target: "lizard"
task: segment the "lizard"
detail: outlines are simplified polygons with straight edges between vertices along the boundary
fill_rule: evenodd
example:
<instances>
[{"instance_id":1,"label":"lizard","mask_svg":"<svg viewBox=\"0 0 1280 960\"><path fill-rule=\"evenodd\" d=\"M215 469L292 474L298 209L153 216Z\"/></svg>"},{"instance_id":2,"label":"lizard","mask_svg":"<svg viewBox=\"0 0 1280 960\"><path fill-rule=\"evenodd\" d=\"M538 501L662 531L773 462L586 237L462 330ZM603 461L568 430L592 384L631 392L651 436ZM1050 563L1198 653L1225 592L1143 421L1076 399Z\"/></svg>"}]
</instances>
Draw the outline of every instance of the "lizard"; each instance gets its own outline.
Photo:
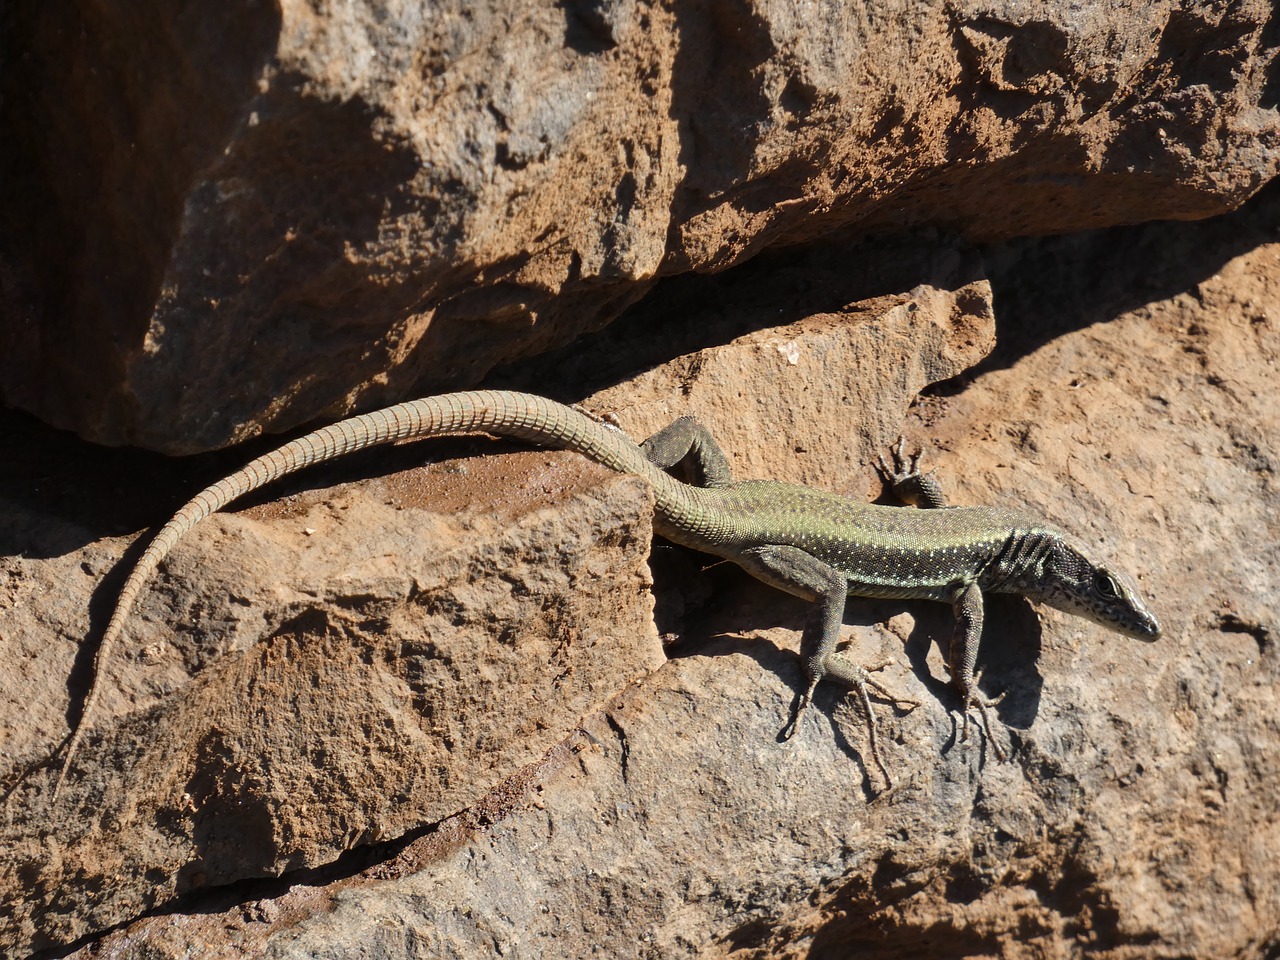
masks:
<instances>
[{"instance_id":1,"label":"lizard","mask_svg":"<svg viewBox=\"0 0 1280 960\"><path fill-rule=\"evenodd\" d=\"M124 583L95 654L90 685L77 723L72 727L51 803L55 805L101 694L104 666L113 654L134 605L153 572L183 534L236 499L284 475L379 444L410 439L462 434L498 435L574 451L613 470L646 478L654 490L654 532L669 541L734 562L756 579L816 605L801 633L800 654L807 685L795 703L782 738L793 737L820 681L828 677L858 692L868 716L872 756L887 780L889 776L879 754L868 688L902 704L860 666L836 649L847 596L943 601L952 605L956 622L950 649L951 680L961 700L962 739L967 738L970 713L976 710L998 759L1005 759L991 734L987 711L995 703L979 695L975 672L985 593L1013 593L1086 617L1126 635L1150 641L1159 638L1161 627L1127 575L1088 559L1084 546L1064 532L1033 515L1001 507L949 507L936 480L919 472L919 454L905 457L900 439L891 464L882 457L877 467L898 498L920 509L866 503L815 488L768 480L734 481L728 459L706 428L695 417L682 417L639 444L618 429L579 410L536 395L505 391L465 391L409 401L341 420L283 444L196 494L156 533ZM669 472L683 465L693 474L685 483Z\"/></svg>"}]
</instances>

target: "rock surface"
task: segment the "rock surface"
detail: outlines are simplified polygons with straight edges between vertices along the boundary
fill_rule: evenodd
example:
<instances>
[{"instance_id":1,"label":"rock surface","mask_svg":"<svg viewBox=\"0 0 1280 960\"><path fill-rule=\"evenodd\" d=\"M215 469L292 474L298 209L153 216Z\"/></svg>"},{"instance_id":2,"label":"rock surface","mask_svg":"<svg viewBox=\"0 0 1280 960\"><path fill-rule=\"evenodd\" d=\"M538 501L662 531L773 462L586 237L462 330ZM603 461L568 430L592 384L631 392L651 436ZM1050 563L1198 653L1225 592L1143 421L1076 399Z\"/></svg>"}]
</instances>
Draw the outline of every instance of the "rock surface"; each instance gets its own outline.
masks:
<instances>
[{"instance_id":1,"label":"rock surface","mask_svg":"<svg viewBox=\"0 0 1280 960\"><path fill-rule=\"evenodd\" d=\"M383 450L327 469L212 520L181 544L142 599L59 811L49 811L50 752L77 717L93 654L138 533L249 456L239 450L187 462L91 448L8 411L0 429L0 954L99 957L273 956L809 956L1280 956L1280 534L1277 505L1280 195L1272 186L1231 216L1034 240L1007 238L1229 210L1275 175L1280 154L1276 11L1269 3L1075 4L1042 12L1014 2L776 5L599 3L146 5L67 0L0 10L0 102L9 146L0 156L10 199L0 216L0 400L99 441L194 452L412 395L487 381L580 399L638 437L689 411L708 422L742 475L785 477L868 498L880 489L867 461L901 430L925 444L954 502L1012 504L1041 512L1136 574L1167 628L1152 647L1014 599L990 602L982 661L1011 763L997 763L983 738L959 743L943 662L950 612L927 604L849 603L846 638L916 710L876 704L893 787L868 762L867 728L856 701L827 688L793 741L778 736L801 680L795 650L807 610L721 564L650 541L648 489L570 456L473 443Z\"/></svg>"},{"instance_id":2,"label":"rock surface","mask_svg":"<svg viewBox=\"0 0 1280 960\"><path fill-rule=\"evenodd\" d=\"M0 386L5 402L97 441L187 454L420 394L475 384L493 366L538 353L608 323L663 276L720 270L770 249L843 232L894 234L924 224L975 242L1163 218L1198 218L1231 209L1275 174L1280 156L1275 11L1265 0L1220 4L1175 0L1121 5L1094 0L1036 10L1016 1L736 4L498 0L485 4L243 2L217 5L69 1L9 7L1 16L0 95L13 136L2 158L10 195L0 227Z\"/></svg>"},{"instance_id":3,"label":"rock surface","mask_svg":"<svg viewBox=\"0 0 1280 960\"><path fill-rule=\"evenodd\" d=\"M1280 945L1280 749L1280 577L1274 452L1280 435L1274 385L1280 354L1280 195L1271 189L1238 214L1197 225L1162 224L991 248L985 255L1002 342L994 356L921 398L906 420L957 503L1004 502L1040 510L1137 575L1167 627L1159 644L1137 644L1080 620L1010 599L992 601L982 659L987 692L1007 691L996 734L1014 755L1001 765L982 741L958 742L938 639L948 635L949 611L930 604L849 603L846 632L862 661L892 660L881 679L922 705L910 712L876 704L894 789L866 763L866 726L855 703L828 689L794 741L776 739L800 682L795 647L806 609L721 564L699 574L692 558L663 548L654 555L658 613L680 625L672 658L618 693L577 720L512 746L512 765L487 768L433 821L422 788L399 810L389 784L381 807L356 804L340 839L322 810L264 778L258 810L325 825L305 838L319 851L368 844L323 866L193 892L64 956L182 958L198 943L214 957L629 956L839 957L871 949L884 956L1272 956ZM155 588L130 644L135 657L153 641L195 646L166 682L145 659L124 659L111 681L120 694L82 761L110 764L140 725L183 713L173 705L270 652L293 602L314 608L319 659L303 658L297 682L272 688L267 701L317 726L337 722L327 748L359 750L343 711L368 711L376 684L400 682L388 659L332 656L351 620L349 577L377 559L379 537L413 538L389 525L328 541L351 510L386 500L397 479L255 507L194 537ZM84 617L28 601L44 645L11 659L25 674L6 691L4 729L24 731L18 766L47 742ZM699 365L669 367L670 385L713 406L736 390L757 397L783 383L766 333L706 350ZM58 524L44 521L9 549L8 602L67 581L82 602L122 540L30 560L42 542L64 543ZM254 574L244 538L219 559L218 539L260 525L272 565L321 550L340 575L320 596L236 604ZM572 503L630 501L632 537L643 537L642 490L587 469ZM863 441L847 413L815 399L849 387L798 363L827 429ZM163 633L178 585L200 573L200 605L200 630ZM9 836L27 836L49 773L38 771L13 795ZM293 710L277 698L340 664L343 693L323 712L317 687ZM869 354L903 313L895 304L849 329ZM90 819L149 814L152 780ZM872 486L871 472L819 471L816 480L859 496ZM719 376L718 353L759 364L736 385ZM805 330L798 357L812 357L832 328L822 316ZM510 585L558 575L560 545ZM656 663L652 628L638 627L637 671ZM785 437L761 436L756 456L794 459ZM155 693L204 658L209 665L165 701ZM303 791L333 787L305 755ZM865 422L883 425L907 398L893 394ZM211 754L228 796L247 783ZM602 614L612 643L637 641L616 631L622 608ZM535 472L534 489L561 488L557 467ZM638 416L653 405L654 385L640 382ZM424 517L427 531L476 521ZM220 830L254 829L229 811ZM627 560L633 602L644 575ZM460 727L459 738L489 729L479 718ZM486 476L488 459L466 461L468 472ZM396 749L430 749L417 733ZM39 473L55 500L58 476ZM224 850L250 835L223 833ZM914 311L926 331L938 315Z\"/></svg>"},{"instance_id":4,"label":"rock surface","mask_svg":"<svg viewBox=\"0 0 1280 960\"><path fill-rule=\"evenodd\" d=\"M642 481L576 467L581 458L566 454L527 454L513 462L481 458L457 476L441 468L388 481L368 481L320 499L314 494L209 520L175 551L126 636L135 661L117 655L106 670L105 716L96 719L59 810L48 808L54 765L23 781L9 801L10 828L0 835L0 899L12 904L1 936L12 945L66 943L192 891L330 863L347 850L406 834L476 806L494 785L540 760L586 713L662 661L642 559L651 535L651 499ZM847 392L825 394L826 408L869 413L863 436L825 466L837 467L876 436L879 446L923 385L959 374L991 350L994 328L988 283L955 278L952 290L929 286L741 338L690 359L714 415L746 384L772 382L797 415L812 407L812 384L848 381ZM123 549L98 542L43 563L21 559L40 541L41 516L30 516L12 534L19 542L6 566L15 592L0 614L0 635L17 639L7 689L9 748L19 761L5 781L44 756L64 705L73 639L96 581ZM635 389L636 410L616 409L636 437L646 436L663 393L693 386L685 363L679 370L658 368ZM53 640L64 657L37 656ZM815 444L815 465L836 437ZM61 591L56 607L42 599Z\"/></svg>"},{"instance_id":5,"label":"rock surface","mask_svg":"<svg viewBox=\"0 0 1280 960\"><path fill-rule=\"evenodd\" d=\"M652 620L647 557L652 509L651 492L642 481L535 453L481 459L457 476L439 468L211 518L176 549L130 632L131 663L122 657L108 665L103 710L57 810L24 818L5 832L0 882L7 911L5 944L65 942L128 918L176 894L330 862L352 847L407 832L475 804L493 784L542 757L591 709L664 660ZM14 598L0 616L0 630L28 665L56 633L76 629L99 572L118 558L98 544L49 564L7 561ZM56 697L24 718L12 714L32 688L15 672L5 690L17 746L46 732ZM40 599L56 591L39 574L59 574L74 587L57 608L77 615L66 625ZM470 500L487 492L497 493L478 507Z\"/></svg>"}]
</instances>

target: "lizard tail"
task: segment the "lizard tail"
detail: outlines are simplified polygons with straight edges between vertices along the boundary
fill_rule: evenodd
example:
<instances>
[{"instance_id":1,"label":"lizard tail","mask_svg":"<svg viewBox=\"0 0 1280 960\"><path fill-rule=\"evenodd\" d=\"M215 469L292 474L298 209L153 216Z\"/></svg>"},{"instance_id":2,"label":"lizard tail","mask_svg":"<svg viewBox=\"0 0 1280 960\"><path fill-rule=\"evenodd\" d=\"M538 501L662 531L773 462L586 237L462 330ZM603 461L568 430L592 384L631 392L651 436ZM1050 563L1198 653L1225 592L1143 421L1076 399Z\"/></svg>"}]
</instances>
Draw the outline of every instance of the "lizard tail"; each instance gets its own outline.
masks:
<instances>
[{"instance_id":1,"label":"lizard tail","mask_svg":"<svg viewBox=\"0 0 1280 960\"><path fill-rule=\"evenodd\" d=\"M648 461L640 447L624 434L572 408L538 396L506 391L468 391L419 399L345 419L288 442L198 493L160 529L126 580L95 655L91 684L78 722L71 735L51 801L55 807L73 759L87 731L101 692L103 671L135 603L153 572L179 539L193 527L234 500L282 476L372 446L405 439L472 433L490 433L572 450L619 472L643 476L652 482L660 512L679 527L698 528L702 513L697 507L695 490L667 475Z\"/></svg>"}]
</instances>

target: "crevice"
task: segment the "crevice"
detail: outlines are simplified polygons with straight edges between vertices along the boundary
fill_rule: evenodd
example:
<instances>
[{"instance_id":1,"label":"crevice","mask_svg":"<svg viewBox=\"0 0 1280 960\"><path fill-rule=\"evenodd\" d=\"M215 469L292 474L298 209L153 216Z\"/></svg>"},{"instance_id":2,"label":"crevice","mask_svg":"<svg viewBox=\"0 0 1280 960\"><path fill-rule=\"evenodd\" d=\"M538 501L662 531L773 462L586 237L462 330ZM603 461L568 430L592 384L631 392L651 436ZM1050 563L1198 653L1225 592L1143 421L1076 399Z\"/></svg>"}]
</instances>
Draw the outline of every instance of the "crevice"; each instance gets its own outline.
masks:
<instances>
[{"instance_id":1,"label":"crevice","mask_svg":"<svg viewBox=\"0 0 1280 960\"><path fill-rule=\"evenodd\" d=\"M452 817L440 822L420 827L396 839L354 848L341 854L332 862L319 866L290 871L274 877L251 878L178 896L138 915L86 935L63 946L39 951L32 955L32 960L57 960L91 945L144 919L183 914L218 914L239 906L247 908L252 903L281 897L297 886L324 887L354 879L396 859L412 846L433 835Z\"/></svg>"},{"instance_id":2,"label":"crevice","mask_svg":"<svg viewBox=\"0 0 1280 960\"><path fill-rule=\"evenodd\" d=\"M619 764L620 777L624 785L628 783L630 752L628 737L624 729L610 712L606 711L604 715L609 727L616 737L620 749Z\"/></svg>"},{"instance_id":3,"label":"crevice","mask_svg":"<svg viewBox=\"0 0 1280 960\"><path fill-rule=\"evenodd\" d=\"M579 727L550 749L542 758L522 767L493 786L470 805L442 819L413 828L397 838L364 844L346 850L325 864L288 871L277 876L247 878L182 894L124 921L96 931L67 944L35 952L31 960L57 960L100 941L145 919L178 915L221 915L237 909L249 919L256 913L279 913L282 926L297 920L291 910L267 911L256 905L285 897L297 888L306 888L307 908L310 913L320 912L324 905L315 903L317 894L329 903L342 889L398 879L423 869L429 863L442 861L486 829L527 807L538 786L566 765L593 739Z\"/></svg>"},{"instance_id":4,"label":"crevice","mask_svg":"<svg viewBox=\"0 0 1280 960\"><path fill-rule=\"evenodd\" d=\"M925 389L926 395L954 396L983 374L1009 368L1047 343L1071 332L1194 289L1238 255L1275 240L1276 215L1280 208L1279 181L1268 186L1235 212L1193 222L1160 221L1045 238L1021 239L982 248L984 264L991 284L997 332L995 349L986 360L958 376ZM1069 296L1044 297L1044 290L1071 291Z\"/></svg>"}]
</instances>

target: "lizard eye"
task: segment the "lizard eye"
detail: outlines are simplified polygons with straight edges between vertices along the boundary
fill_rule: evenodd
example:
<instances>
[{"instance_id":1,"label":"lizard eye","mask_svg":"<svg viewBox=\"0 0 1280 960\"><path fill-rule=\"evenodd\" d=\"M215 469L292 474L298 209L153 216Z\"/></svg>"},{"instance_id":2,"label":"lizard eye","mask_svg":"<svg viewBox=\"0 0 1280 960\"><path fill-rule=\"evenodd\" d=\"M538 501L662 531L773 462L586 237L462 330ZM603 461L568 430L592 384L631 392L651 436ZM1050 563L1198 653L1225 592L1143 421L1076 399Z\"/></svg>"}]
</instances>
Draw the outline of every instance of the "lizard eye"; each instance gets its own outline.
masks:
<instances>
[{"instance_id":1,"label":"lizard eye","mask_svg":"<svg viewBox=\"0 0 1280 960\"><path fill-rule=\"evenodd\" d=\"M1096 592L1102 597L1107 600L1114 600L1119 598L1119 588L1115 580L1110 575L1103 571L1098 571L1094 573L1093 582L1093 586Z\"/></svg>"}]
</instances>

